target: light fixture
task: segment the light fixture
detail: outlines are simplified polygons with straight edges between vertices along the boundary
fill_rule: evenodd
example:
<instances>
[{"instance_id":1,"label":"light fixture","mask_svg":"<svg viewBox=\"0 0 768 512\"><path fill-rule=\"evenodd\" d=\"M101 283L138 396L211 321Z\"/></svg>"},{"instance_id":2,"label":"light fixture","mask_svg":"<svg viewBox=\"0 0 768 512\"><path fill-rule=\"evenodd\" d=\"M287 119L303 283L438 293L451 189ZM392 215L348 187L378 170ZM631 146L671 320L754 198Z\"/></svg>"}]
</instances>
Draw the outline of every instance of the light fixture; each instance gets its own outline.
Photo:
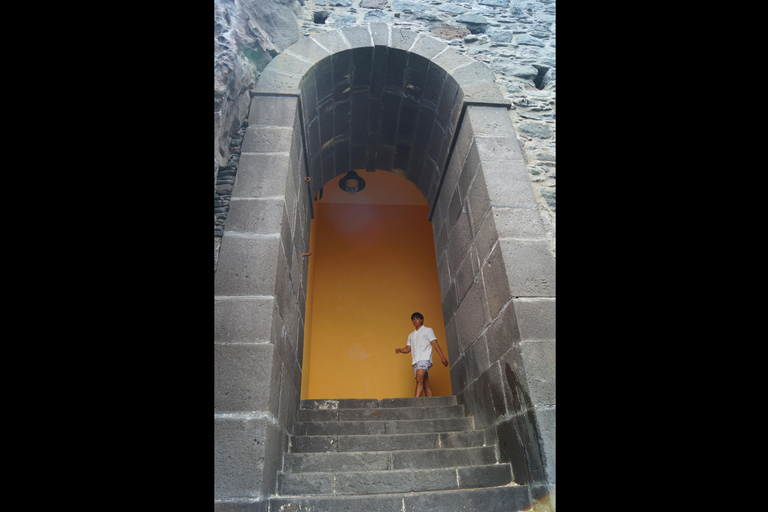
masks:
<instances>
[{"instance_id":1,"label":"light fixture","mask_svg":"<svg viewBox=\"0 0 768 512\"><path fill-rule=\"evenodd\" d=\"M344 191L352 195L363 190L365 186L365 181L354 171L349 171L339 182L339 187Z\"/></svg>"}]
</instances>

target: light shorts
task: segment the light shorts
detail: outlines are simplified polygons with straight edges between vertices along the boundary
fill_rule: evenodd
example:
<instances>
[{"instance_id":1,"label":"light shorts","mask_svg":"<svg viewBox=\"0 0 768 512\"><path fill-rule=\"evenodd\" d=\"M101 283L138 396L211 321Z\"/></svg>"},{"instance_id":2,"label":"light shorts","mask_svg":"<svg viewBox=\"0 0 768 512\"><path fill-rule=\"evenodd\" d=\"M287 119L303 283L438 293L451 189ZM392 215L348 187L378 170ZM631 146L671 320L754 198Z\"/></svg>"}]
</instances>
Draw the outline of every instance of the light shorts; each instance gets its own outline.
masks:
<instances>
[{"instance_id":1,"label":"light shorts","mask_svg":"<svg viewBox=\"0 0 768 512\"><path fill-rule=\"evenodd\" d=\"M428 360L422 360L415 363L417 364L412 365L414 370L414 378L416 378L416 373L418 369L426 370L428 376L429 370L429 368L434 364Z\"/></svg>"}]
</instances>

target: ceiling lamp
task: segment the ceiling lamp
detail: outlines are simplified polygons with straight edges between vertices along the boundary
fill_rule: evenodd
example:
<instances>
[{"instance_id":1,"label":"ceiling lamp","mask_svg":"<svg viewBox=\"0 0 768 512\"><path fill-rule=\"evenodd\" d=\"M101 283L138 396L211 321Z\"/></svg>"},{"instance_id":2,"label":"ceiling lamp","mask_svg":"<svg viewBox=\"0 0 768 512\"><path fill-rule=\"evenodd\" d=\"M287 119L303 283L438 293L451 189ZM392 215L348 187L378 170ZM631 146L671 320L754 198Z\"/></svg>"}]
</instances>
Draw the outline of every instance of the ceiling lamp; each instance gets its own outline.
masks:
<instances>
[{"instance_id":1,"label":"ceiling lamp","mask_svg":"<svg viewBox=\"0 0 768 512\"><path fill-rule=\"evenodd\" d=\"M349 171L339 182L339 187L344 191L352 195L363 190L365 186L365 181L354 171Z\"/></svg>"}]
</instances>

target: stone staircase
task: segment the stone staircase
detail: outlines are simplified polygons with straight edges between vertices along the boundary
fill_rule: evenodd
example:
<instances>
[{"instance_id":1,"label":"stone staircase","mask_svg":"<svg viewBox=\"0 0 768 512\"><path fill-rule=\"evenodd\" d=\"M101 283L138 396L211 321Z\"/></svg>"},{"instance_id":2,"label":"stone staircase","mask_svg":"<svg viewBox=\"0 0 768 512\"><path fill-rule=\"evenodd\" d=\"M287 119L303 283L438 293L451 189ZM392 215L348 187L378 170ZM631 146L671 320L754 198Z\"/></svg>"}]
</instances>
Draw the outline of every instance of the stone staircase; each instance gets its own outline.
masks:
<instances>
[{"instance_id":1,"label":"stone staircase","mask_svg":"<svg viewBox=\"0 0 768 512\"><path fill-rule=\"evenodd\" d=\"M513 483L510 464L499 463L496 444L486 445L483 431L474 429L473 417L465 417L463 406L457 404L455 396L425 398L302 400L289 450L285 455L283 469L278 475L278 493L270 501L270 512L438 511L443 512L459 511L510 512L525 510L531 506L526 487Z\"/></svg>"}]
</instances>

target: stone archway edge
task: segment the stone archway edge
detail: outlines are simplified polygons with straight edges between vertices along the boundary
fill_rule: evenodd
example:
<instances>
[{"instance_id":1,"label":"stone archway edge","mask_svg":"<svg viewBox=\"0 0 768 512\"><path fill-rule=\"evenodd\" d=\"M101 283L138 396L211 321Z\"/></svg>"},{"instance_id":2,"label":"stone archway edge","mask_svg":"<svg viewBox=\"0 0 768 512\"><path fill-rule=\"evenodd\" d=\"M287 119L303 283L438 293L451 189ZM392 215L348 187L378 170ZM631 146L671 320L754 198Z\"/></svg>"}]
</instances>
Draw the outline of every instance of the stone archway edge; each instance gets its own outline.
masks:
<instances>
[{"instance_id":1,"label":"stone archway edge","mask_svg":"<svg viewBox=\"0 0 768 512\"><path fill-rule=\"evenodd\" d=\"M511 108L511 102L503 97L495 83L495 76L484 64L462 55L442 41L427 34L392 28L383 23L372 23L366 26L348 27L309 37L292 45L270 62L260 77L252 96L292 97L297 98L303 144L305 177L311 178L308 153L300 85L302 77L316 64L336 52L364 47L383 46L413 52L430 60L441 67L456 80L464 95L460 114L454 128L451 143L443 167L439 184L434 196L427 198L430 205L428 220L432 219L451 157L468 107L475 106ZM310 201L310 213L314 219L313 207Z\"/></svg>"},{"instance_id":2,"label":"stone archway edge","mask_svg":"<svg viewBox=\"0 0 768 512\"><path fill-rule=\"evenodd\" d=\"M392 29L383 23L372 23L366 26L348 27L311 36L296 43L277 56L265 67L254 89L254 94L283 94L296 95L300 93L300 83L303 76L316 64L336 52L364 47L385 46L417 54L431 61L442 68L455 79L465 95L465 101L486 103L510 108L511 102L503 96L495 83L495 76L487 65L463 55L449 45L430 35L402 29ZM382 30L388 36L381 36Z\"/></svg>"}]
</instances>

